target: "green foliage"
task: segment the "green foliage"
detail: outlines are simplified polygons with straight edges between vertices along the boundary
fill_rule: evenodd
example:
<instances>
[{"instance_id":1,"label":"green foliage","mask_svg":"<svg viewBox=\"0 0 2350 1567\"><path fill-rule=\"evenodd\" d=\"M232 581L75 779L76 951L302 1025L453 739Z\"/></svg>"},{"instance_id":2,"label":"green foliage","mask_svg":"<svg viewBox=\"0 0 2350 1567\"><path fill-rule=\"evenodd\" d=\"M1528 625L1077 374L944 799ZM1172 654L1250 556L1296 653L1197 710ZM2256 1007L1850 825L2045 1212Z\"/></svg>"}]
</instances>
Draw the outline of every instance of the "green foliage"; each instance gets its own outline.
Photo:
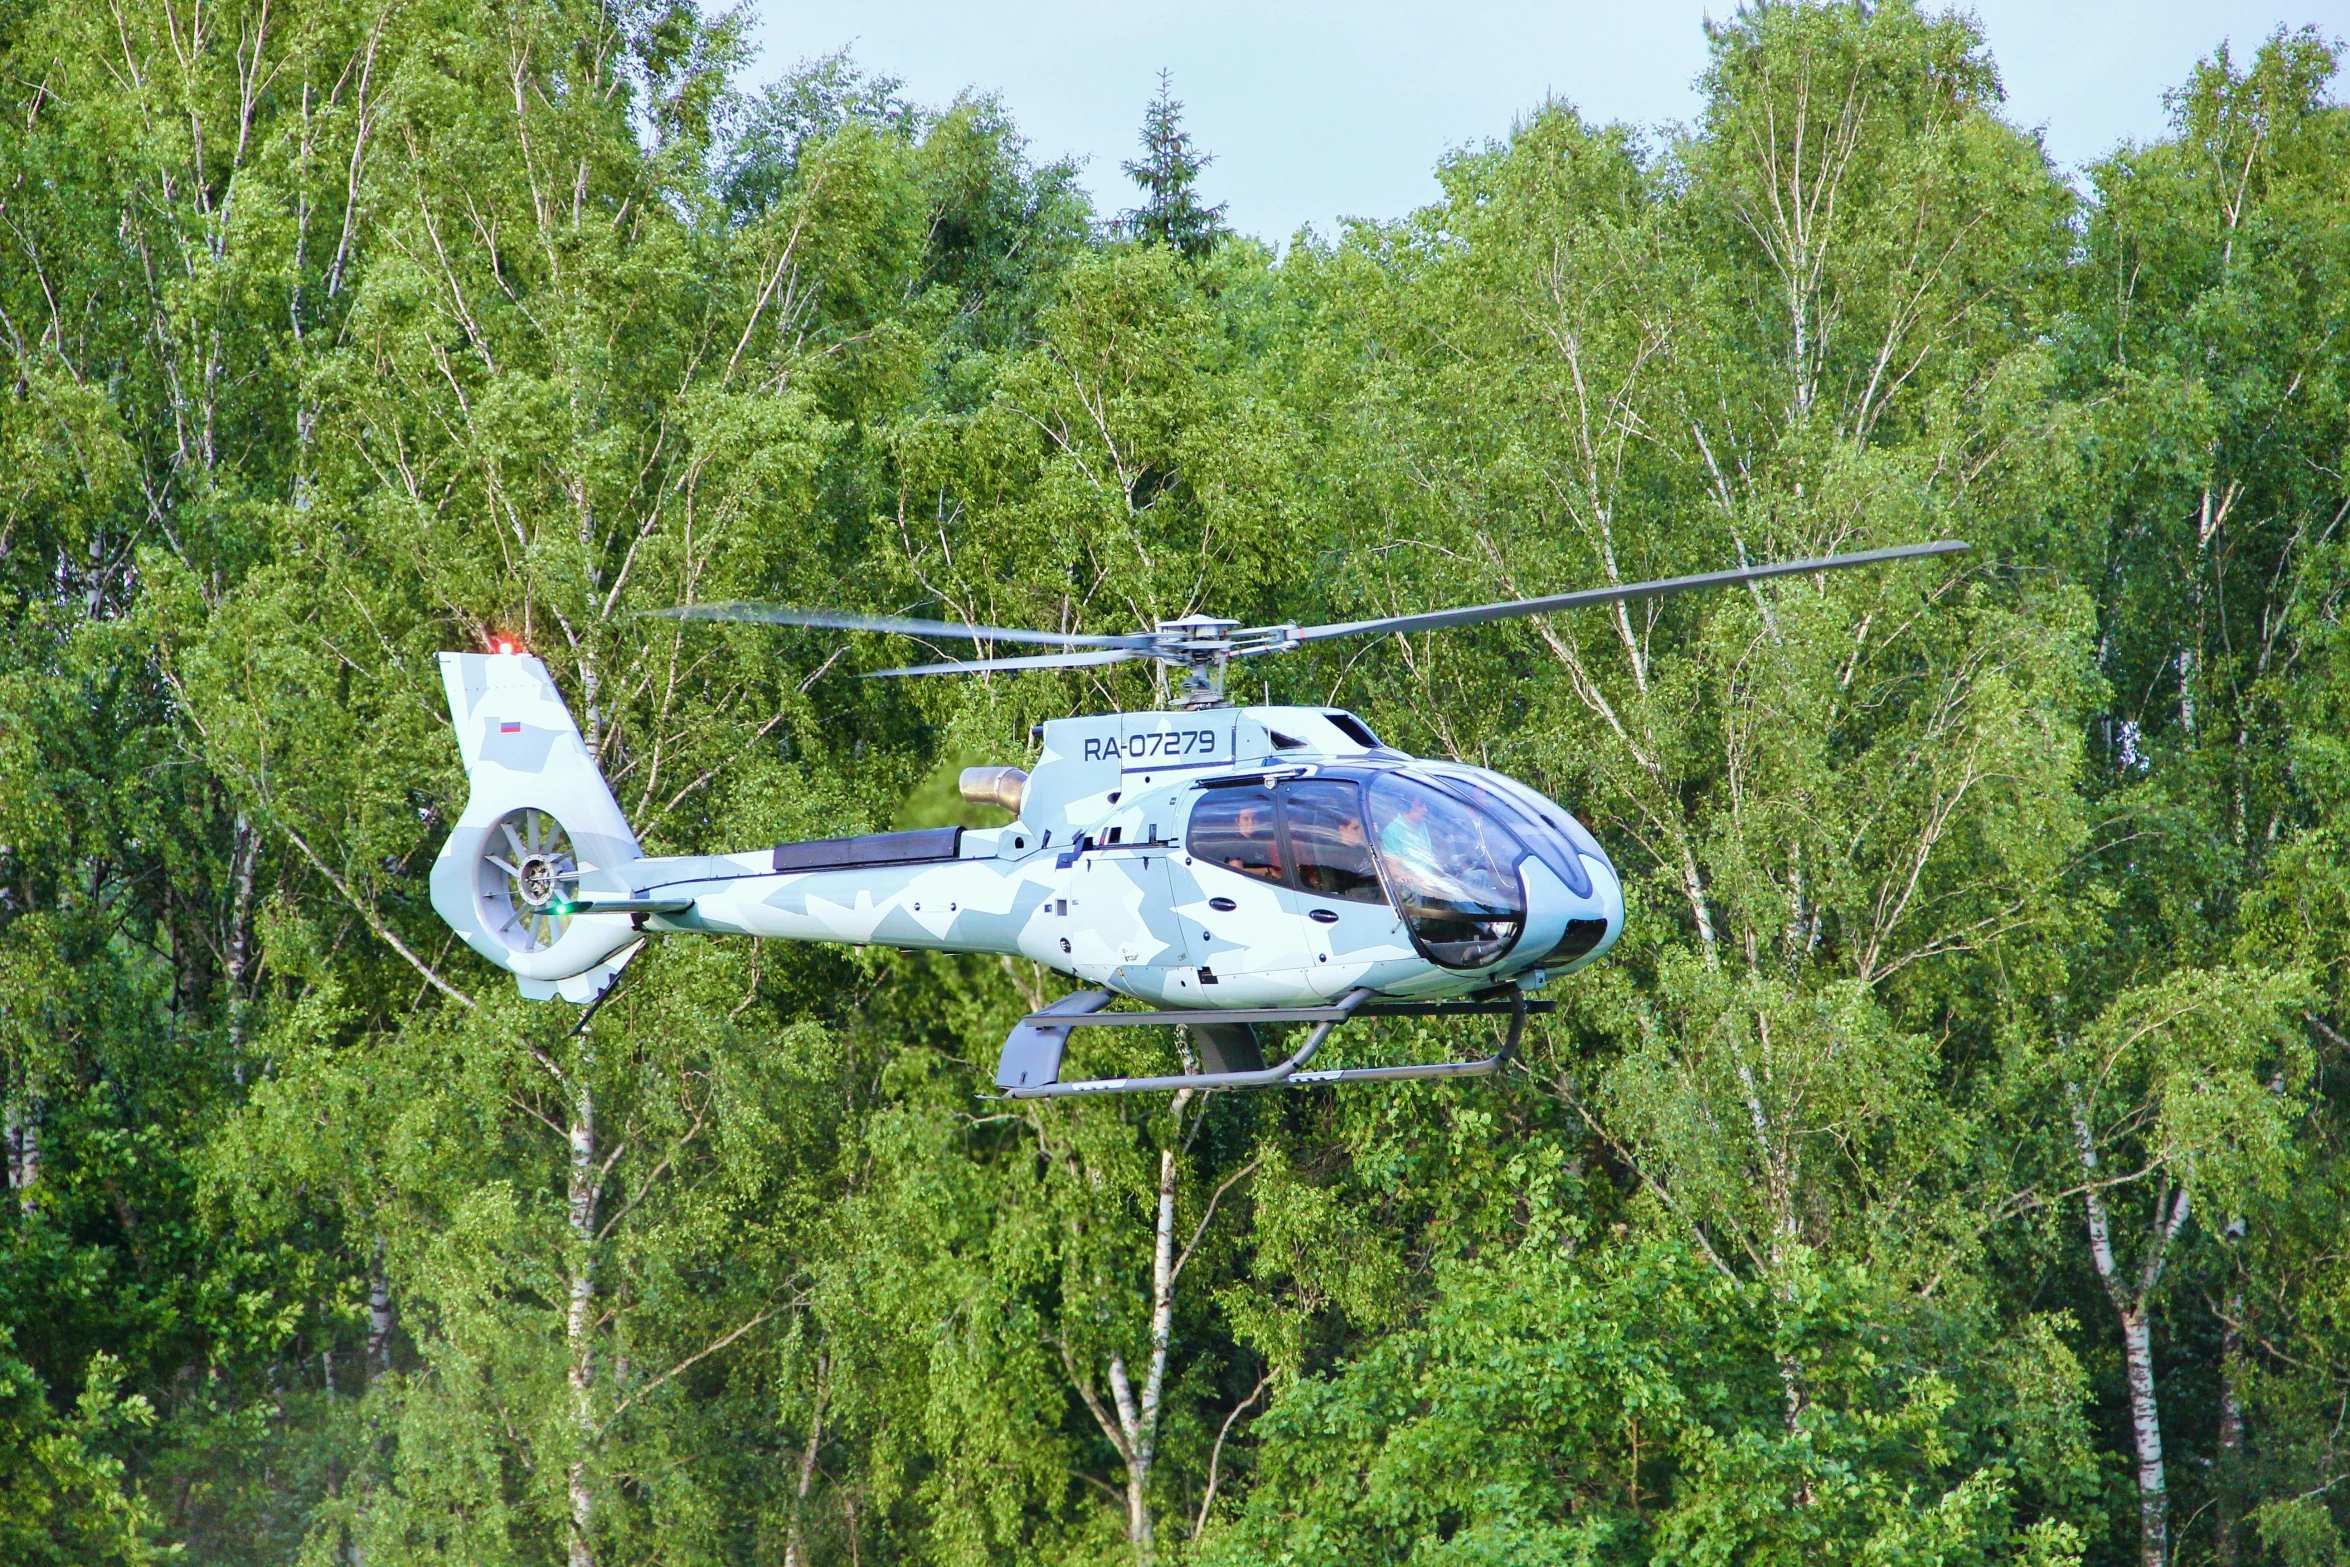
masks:
<instances>
[{"instance_id":1,"label":"green foliage","mask_svg":"<svg viewBox=\"0 0 2350 1567\"><path fill-rule=\"evenodd\" d=\"M2201 63L2172 99L2173 131L2066 184L2012 124L1976 24L1904 3L1759 5L1711 28L1703 113L1663 139L1541 104L1503 142L1449 156L1431 207L1274 252L1224 230L1166 82L1146 118L1138 211L1097 227L1067 164L1037 165L996 99L925 108L840 54L747 93L738 19L680 5L87 7L31 0L0 17L0 582L0 1085L10 1189L0 1216L0 1560L256 1562L2336 1562L2348 1551L2350 1225L2350 636L2346 638L2350 133L2332 44L2305 30ZM1257 622L1332 620L1934 537L1974 543L1957 569L1910 567L1295 654L1236 677L1277 698L1348 705L1398 746L1508 769L1584 815L1626 873L1630 928L1493 1081L1196 1101L987 1102L994 1048L1057 981L1027 964L755 943L657 944L583 1033L472 959L430 912L424 878L463 793L432 654L517 637L548 661L638 834L659 853L963 820L958 767L1021 760L1034 721L1155 698L1135 667L941 682L855 680L909 646L638 613L739 597L1105 632L1202 609ZM1452 1050L1458 1035L1398 1020L1332 1042L1346 1062ZM1140 1030L1074 1047L1104 1071L1164 1060Z\"/></svg>"},{"instance_id":2,"label":"green foliage","mask_svg":"<svg viewBox=\"0 0 2350 1567\"><path fill-rule=\"evenodd\" d=\"M1387 1337L1332 1376L1301 1382L1259 1427L1268 1451L1251 1504L1206 1559L1312 1562L1523 1562L2071 1559L2078 1541L2064 1524L2018 1525L2017 1488L2059 1482L2080 1446L2078 1370L2056 1341L2043 1335L1968 1397L1900 1340L1911 1305L1873 1290L1865 1273L1792 1258L1778 1286L1731 1278L1678 1245L1652 1240L1592 1252L1572 1222L1493 1259L1439 1269L1436 1294L1419 1325ZM1802 1408L1791 1406L1784 1366L1800 1367ZM2051 1421L2061 1434L2023 1436L2030 1420Z\"/></svg>"},{"instance_id":3,"label":"green foliage","mask_svg":"<svg viewBox=\"0 0 2350 1567\"><path fill-rule=\"evenodd\" d=\"M125 1465L116 1450L126 1433L154 1425L154 1412L142 1395L120 1393L121 1368L106 1355L95 1356L82 1373L82 1390L70 1415L61 1417L49 1407L39 1375L8 1352L8 1339L0 1336L0 1432L6 1435L0 1458L0 1542L10 1561L27 1564L146 1563L162 1557L153 1540L160 1523L151 1504L124 1483Z\"/></svg>"}]
</instances>

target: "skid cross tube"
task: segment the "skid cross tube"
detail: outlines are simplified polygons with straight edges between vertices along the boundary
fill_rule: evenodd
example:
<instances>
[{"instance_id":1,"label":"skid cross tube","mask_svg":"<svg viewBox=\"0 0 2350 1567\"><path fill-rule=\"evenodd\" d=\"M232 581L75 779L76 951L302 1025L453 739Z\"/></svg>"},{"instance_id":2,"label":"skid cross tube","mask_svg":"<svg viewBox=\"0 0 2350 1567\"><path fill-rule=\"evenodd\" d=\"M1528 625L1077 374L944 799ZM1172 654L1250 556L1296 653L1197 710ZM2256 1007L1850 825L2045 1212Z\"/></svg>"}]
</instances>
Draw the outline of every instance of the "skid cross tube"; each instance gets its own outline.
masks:
<instances>
[{"instance_id":1,"label":"skid cross tube","mask_svg":"<svg viewBox=\"0 0 2350 1567\"><path fill-rule=\"evenodd\" d=\"M1529 1002L1522 991L1514 988L1507 1000L1371 1005L1372 992L1359 988L1329 1007L1173 1011L1083 1015L1039 1013L1029 1020L1061 1027L1114 1025L1139 1026L1209 1022L1314 1022L1314 1030L1292 1056L1273 1066L1254 1071L1101 1079L1009 1089L1005 1097L1023 1099L1079 1096L1085 1094L1321 1085L1330 1083L1486 1076L1500 1069L1516 1051L1529 1010L1553 1010L1555 1002ZM1492 1056L1465 1062L1302 1071L1336 1027L1357 1017L1489 1014L1507 1012L1510 1020L1504 1041Z\"/></svg>"},{"instance_id":2,"label":"skid cross tube","mask_svg":"<svg viewBox=\"0 0 2350 1567\"><path fill-rule=\"evenodd\" d=\"M1557 1002L1549 1000L1528 1000L1522 992L1514 990L1508 998L1454 1002L1404 1002L1376 1004L1363 1009L1358 1015L1365 1017L1441 1017L1479 1015L1541 1014L1556 1011Z\"/></svg>"},{"instance_id":3,"label":"skid cross tube","mask_svg":"<svg viewBox=\"0 0 2350 1567\"><path fill-rule=\"evenodd\" d=\"M1473 1061L1327 1070L1315 1072L1295 1072L1283 1080L1284 1086L1315 1086L1331 1083L1477 1077L1493 1074L1509 1061L1521 1040L1524 1022L1529 1010L1554 1010L1555 1002L1528 1003L1522 991L1516 993L1514 1006L1508 1008L1510 1020L1504 1041L1492 1056ZM1458 1010L1498 1011L1502 1008L1482 1006ZM1425 1013L1391 1013L1385 1015L1429 1015Z\"/></svg>"}]
</instances>

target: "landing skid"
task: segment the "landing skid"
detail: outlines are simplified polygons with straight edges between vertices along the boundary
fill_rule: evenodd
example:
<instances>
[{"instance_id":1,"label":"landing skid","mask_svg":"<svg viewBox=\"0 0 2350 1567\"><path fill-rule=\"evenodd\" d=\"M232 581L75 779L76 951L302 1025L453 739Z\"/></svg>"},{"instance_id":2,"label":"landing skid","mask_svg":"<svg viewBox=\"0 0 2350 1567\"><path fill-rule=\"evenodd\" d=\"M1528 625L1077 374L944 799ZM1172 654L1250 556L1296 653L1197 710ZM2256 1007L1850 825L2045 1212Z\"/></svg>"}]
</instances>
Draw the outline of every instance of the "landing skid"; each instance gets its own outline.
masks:
<instances>
[{"instance_id":1,"label":"landing skid","mask_svg":"<svg viewBox=\"0 0 2350 1567\"><path fill-rule=\"evenodd\" d=\"M1496 1072L1516 1051L1527 1013L1553 1011L1554 1001L1529 1001L1521 990L1511 986L1507 997L1455 1002L1377 1002L1369 989L1356 989L1331 1006L1105 1012L1113 997L1101 991L1075 992L1020 1020L1006 1040L995 1079L1005 1098L1032 1099L1111 1093L1223 1089L1482 1076ZM1174 1025L1232 1027L1259 1023L1310 1023L1316 1026L1295 1054L1275 1065L1256 1069L1062 1082L1057 1078L1069 1031L1078 1026L1148 1027ZM1336 1027L1358 1018L1456 1016L1461 1015L1507 1015L1510 1020L1504 1041L1493 1055L1478 1060L1309 1071L1303 1070Z\"/></svg>"}]
</instances>

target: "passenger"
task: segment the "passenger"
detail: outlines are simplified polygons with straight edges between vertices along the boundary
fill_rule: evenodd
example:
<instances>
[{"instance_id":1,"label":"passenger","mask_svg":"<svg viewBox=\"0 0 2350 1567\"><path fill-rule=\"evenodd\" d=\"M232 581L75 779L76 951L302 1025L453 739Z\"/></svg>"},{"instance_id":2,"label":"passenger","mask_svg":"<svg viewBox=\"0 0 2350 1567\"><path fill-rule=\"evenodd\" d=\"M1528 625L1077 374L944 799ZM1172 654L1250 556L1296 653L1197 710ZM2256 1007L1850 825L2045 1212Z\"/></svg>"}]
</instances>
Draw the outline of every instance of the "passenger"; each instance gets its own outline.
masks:
<instances>
[{"instance_id":1,"label":"passenger","mask_svg":"<svg viewBox=\"0 0 2350 1567\"><path fill-rule=\"evenodd\" d=\"M1320 875L1309 890L1352 901L1380 903L1386 901L1363 821L1351 811L1337 821L1330 841L1319 847ZM1314 854L1305 854L1300 869L1301 879L1316 867L1311 864Z\"/></svg>"},{"instance_id":2,"label":"passenger","mask_svg":"<svg viewBox=\"0 0 2350 1567\"><path fill-rule=\"evenodd\" d=\"M1229 868L1251 875L1264 876L1268 871L1274 880L1282 875L1279 852L1270 815L1253 804L1243 804L1236 814L1232 831L1237 845L1253 851L1256 857L1253 862L1237 854L1227 858Z\"/></svg>"}]
</instances>

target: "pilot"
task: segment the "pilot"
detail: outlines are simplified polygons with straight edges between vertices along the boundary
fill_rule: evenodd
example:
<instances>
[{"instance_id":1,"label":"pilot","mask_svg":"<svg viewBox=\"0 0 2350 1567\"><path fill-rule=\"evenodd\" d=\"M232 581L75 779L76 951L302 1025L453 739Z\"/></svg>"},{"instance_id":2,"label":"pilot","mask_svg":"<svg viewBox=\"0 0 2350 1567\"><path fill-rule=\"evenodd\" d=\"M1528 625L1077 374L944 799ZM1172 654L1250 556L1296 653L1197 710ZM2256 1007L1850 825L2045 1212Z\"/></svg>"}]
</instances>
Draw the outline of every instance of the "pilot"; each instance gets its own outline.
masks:
<instances>
[{"instance_id":1,"label":"pilot","mask_svg":"<svg viewBox=\"0 0 2350 1567\"><path fill-rule=\"evenodd\" d=\"M1429 807L1425 797L1414 794L1402 813L1390 819L1379 833L1379 846L1385 856L1425 878L1436 878L1440 873L1428 825Z\"/></svg>"}]
</instances>

